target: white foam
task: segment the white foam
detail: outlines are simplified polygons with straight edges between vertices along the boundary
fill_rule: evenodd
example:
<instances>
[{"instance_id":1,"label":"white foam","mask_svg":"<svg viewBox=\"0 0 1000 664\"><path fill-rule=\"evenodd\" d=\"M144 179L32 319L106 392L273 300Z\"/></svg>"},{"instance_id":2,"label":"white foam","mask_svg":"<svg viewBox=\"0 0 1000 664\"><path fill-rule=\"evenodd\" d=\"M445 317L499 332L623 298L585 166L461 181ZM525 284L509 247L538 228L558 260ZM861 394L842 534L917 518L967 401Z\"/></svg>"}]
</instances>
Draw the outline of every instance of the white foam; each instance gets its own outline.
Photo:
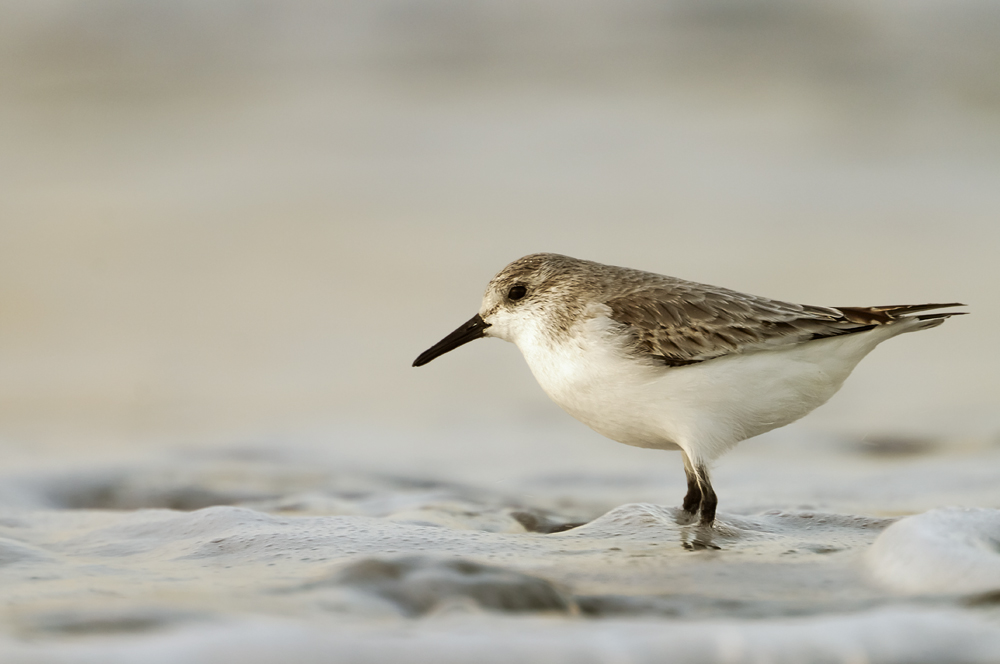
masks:
<instances>
[{"instance_id":1,"label":"white foam","mask_svg":"<svg viewBox=\"0 0 1000 664\"><path fill-rule=\"evenodd\" d=\"M866 555L867 566L874 579L893 590L914 594L934 593L955 594L980 593L1000 589L1000 510L979 508L947 508L934 510L899 520L883 532L872 545Z\"/></svg>"},{"instance_id":2,"label":"white foam","mask_svg":"<svg viewBox=\"0 0 1000 664\"><path fill-rule=\"evenodd\" d=\"M388 662L442 664L473 662L485 664L572 662L640 662L669 661L678 664L712 661L733 662L842 662L930 664L993 664L1000 649L1000 629L982 618L951 610L888 609L847 615L771 621L601 621L567 618L499 618L474 614L425 620L408 629L395 624L367 625L266 619L234 620L213 624L190 625L141 636L91 637L85 640L40 643L0 637L0 662L38 664L175 664L210 664L232 661L248 664Z\"/></svg>"},{"instance_id":3,"label":"white foam","mask_svg":"<svg viewBox=\"0 0 1000 664\"><path fill-rule=\"evenodd\" d=\"M0 507L0 576L9 617L0 630L0 663L212 661L401 661L652 661L669 652L676 661L749 660L807 661L827 652L844 661L981 661L1000 629L984 626L980 610L946 597L936 611L920 611L921 603L896 597L868 582L858 561L893 519L793 507L732 511L725 507L760 499L775 479L734 455L728 463L734 488L713 530L686 523L676 504L683 486L666 491L671 502L617 502L602 510L596 505L637 493L633 480L646 475L621 473L608 483L600 467L560 482L489 483L460 477L348 472L339 464L237 459L151 461L133 468L62 469L58 474L23 474L14 485L27 499ZM820 463L804 458L781 466L782 474L800 482L795 491L814 501L824 486L856 491L858 503L882 506L886 486L905 497L931 464L945 465L946 457L888 465L881 462ZM564 612L542 609L523 619L481 604L479 598L504 590L504 579L542 579L567 600ZM423 603L416 619L399 598L410 590L344 582L343 572L366 561L399 566L401 557L417 560ZM453 579L434 576L452 563L490 567L473 592L453 592ZM948 472L968 478L997 458L991 450ZM983 505L995 494L984 474L964 488ZM995 533L985 510L966 524L969 536ZM160 507L203 504L209 498L237 501L187 512ZM589 523L560 533L558 528L583 516ZM530 473L553 473L552 465L531 465ZM863 473L884 473L879 483Z\"/></svg>"}]
</instances>

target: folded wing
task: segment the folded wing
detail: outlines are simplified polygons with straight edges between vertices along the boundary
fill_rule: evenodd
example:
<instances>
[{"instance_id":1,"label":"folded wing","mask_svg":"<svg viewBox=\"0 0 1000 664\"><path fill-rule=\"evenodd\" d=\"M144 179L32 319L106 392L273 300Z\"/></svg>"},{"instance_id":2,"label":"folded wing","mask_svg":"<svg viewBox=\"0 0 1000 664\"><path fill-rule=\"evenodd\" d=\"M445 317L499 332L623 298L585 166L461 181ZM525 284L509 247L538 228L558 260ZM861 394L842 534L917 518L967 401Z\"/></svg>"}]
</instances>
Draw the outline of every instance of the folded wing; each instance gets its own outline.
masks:
<instances>
[{"instance_id":1,"label":"folded wing","mask_svg":"<svg viewBox=\"0 0 1000 664\"><path fill-rule=\"evenodd\" d=\"M666 279L662 285L643 288L607 301L612 319L626 326L634 338L636 352L650 355L669 366L684 366L731 354L778 348L830 337L861 332L909 318L915 313L962 305L958 303L863 307L821 307L783 302L680 280ZM920 320L937 320L960 314L956 312L938 312L914 317Z\"/></svg>"}]
</instances>

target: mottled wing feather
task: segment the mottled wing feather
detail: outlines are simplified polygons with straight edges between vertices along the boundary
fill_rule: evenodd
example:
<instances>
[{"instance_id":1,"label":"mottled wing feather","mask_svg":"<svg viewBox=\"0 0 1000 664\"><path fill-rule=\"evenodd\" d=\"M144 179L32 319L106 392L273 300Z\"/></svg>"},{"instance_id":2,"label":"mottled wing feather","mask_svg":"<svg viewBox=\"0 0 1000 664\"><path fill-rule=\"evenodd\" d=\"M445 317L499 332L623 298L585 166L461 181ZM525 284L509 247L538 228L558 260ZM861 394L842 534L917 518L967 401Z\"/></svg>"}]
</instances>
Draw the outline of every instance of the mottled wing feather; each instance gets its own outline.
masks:
<instances>
[{"instance_id":1,"label":"mottled wing feather","mask_svg":"<svg viewBox=\"0 0 1000 664\"><path fill-rule=\"evenodd\" d=\"M811 340L867 330L882 322L891 321L891 316L883 311L853 308L848 318L840 309L793 304L664 277L662 285L642 288L607 301L612 319L629 327L635 339L636 351L657 357L670 366L683 366L730 354L803 343Z\"/></svg>"}]
</instances>

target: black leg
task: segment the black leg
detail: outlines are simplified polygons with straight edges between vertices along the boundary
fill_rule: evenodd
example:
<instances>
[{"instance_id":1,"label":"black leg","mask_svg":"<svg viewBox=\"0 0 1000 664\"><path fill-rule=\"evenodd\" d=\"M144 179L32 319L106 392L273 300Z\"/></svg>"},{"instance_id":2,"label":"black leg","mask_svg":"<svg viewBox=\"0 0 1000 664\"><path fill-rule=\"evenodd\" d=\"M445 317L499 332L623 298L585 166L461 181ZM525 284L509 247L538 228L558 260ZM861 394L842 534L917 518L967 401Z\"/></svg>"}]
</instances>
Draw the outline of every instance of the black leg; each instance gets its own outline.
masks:
<instances>
[{"instance_id":1,"label":"black leg","mask_svg":"<svg viewBox=\"0 0 1000 664\"><path fill-rule=\"evenodd\" d=\"M698 481L697 475L692 470L688 470L686 463L685 467L687 482L687 492L683 500L682 506L684 510L693 516L698 512L702 502L702 491Z\"/></svg>"},{"instance_id":2,"label":"black leg","mask_svg":"<svg viewBox=\"0 0 1000 664\"><path fill-rule=\"evenodd\" d=\"M700 523L704 526L708 526L712 524L715 518L717 503L717 496L711 484L706 466L698 466L698 475L701 491L703 495L701 503L701 516Z\"/></svg>"}]
</instances>

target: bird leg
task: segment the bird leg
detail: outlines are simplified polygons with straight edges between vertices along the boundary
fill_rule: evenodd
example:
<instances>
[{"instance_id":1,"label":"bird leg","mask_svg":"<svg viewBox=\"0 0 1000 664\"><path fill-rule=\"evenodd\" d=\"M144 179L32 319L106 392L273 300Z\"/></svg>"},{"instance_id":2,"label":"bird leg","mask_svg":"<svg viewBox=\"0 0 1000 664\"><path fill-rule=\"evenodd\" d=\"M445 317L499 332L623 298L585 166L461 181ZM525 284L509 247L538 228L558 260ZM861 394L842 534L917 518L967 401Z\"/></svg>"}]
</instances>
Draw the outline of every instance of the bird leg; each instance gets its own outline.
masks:
<instances>
[{"instance_id":1,"label":"bird leg","mask_svg":"<svg viewBox=\"0 0 1000 664\"><path fill-rule=\"evenodd\" d=\"M685 511L690 514L692 518L698 513L701 505L703 496L697 473L686 452L682 452L684 461L684 465L687 482L687 493L683 500L682 506Z\"/></svg>"},{"instance_id":2,"label":"bird leg","mask_svg":"<svg viewBox=\"0 0 1000 664\"><path fill-rule=\"evenodd\" d=\"M688 489L682 504L683 509L693 518L700 510L701 516L700 525L710 525L714 522L717 504L717 496L711 484L707 467L703 463L695 466L685 451L683 456Z\"/></svg>"},{"instance_id":3,"label":"bird leg","mask_svg":"<svg viewBox=\"0 0 1000 664\"><path fill-rule=\"evenodd\" d=\"M698 466L698 476L700 484L700 489L702 493L701 510L701 517L700 522L702 526L711 526L715 518L717 503L717 497L710 481L707 469L704 465Z\"/></svg>"}]
</instances>

